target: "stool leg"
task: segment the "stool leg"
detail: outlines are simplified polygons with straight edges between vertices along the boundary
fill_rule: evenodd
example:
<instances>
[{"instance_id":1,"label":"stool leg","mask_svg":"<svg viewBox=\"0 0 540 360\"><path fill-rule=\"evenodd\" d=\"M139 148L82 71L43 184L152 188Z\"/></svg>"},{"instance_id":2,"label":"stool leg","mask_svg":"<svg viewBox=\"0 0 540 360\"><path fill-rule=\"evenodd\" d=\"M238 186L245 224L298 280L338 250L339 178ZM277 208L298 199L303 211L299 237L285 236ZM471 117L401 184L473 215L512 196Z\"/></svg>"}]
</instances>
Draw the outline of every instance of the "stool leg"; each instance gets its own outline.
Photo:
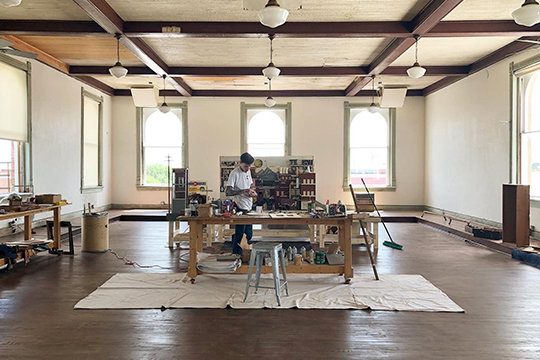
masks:
<instances>
[{"instance_id":1,"label":"stool leg","mask_svg":"<svg viewBox=\"0 0 540 360\"><path fill-rule=\"evenodd\" d=\"M276 297L277 298L278 306L280 306L280 292L281 294L280 283L279 273L278 262L278 250L274 249L271 254L272 260L272 265L274 281L275 285Z\"/></svg>"},{"instance_id":2,"label":"stool leg","mask_svg":"<svg viewBox=\"0 0 540 360\"><path fill-rule=\"evenodd\" d=\"M70 255L74 255L74 251L73 236L73 231L71 221L68 225L69 246L70 251L69 253Z\"/></svg>"},{"instance_id":3,"label":"stool leg","mask_svg":"<svg viewBox=\"0 0 540 360\"><path fill-rule=\"evenodd\" d=\"M284 262L284 252L282 248L279 253L280 257L280 261L282 273L283 276L286 293L287 296L289 296L288 284L286 274L286 268Z\"/></svg>"},{"instance_id":4,"label":"stool leg","mask_svg":"<svg viewBox=\"0 0 540 360\"><path fill-rule=\"evenodd\" d=\"M259 286L261 273L262 267L263 257L263 253L257 252L256 265L256 283L255 287L256 287L255 293L258 293Z\"/></svg>"},{"instance_id":5,"label":"stool leg","mask_svg":"<svg viewBox=\"0 0 540 360\"><path fill-rule=\"evenodd\" d=\"M245 296L243 301L245 302L247 298L249 292L249 288L251 283L251 279L253 270L253 268L255 261L255 257L253 253L252 253L250 257L250 261L249 266L248 275L246 287Z\"/></svg>"}]
</instances>

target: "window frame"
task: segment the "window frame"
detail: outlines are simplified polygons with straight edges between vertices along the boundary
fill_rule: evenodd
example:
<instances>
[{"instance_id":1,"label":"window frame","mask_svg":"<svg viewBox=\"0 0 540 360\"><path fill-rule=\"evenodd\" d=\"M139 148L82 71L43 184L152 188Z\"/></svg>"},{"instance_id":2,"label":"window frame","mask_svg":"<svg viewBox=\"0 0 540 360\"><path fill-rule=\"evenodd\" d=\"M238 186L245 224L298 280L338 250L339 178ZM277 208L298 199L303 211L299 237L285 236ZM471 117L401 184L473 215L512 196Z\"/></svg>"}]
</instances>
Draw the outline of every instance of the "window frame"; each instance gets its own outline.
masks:
<instances>
[{"instance_id":1,"label":"window frame","mask_svg":"<svg viewBox=\"0 0 540 360\"><path fill-rule=\"evenodd\" d=\"M81 87L81 167L81 194L101 192L103 189L103 106L104 100L103 96L96 95L88 91ZM85 96L99 103L98 126L98 185L85 186L84 179L84 104Z\"/></svg>"},{"instance_id":2,"label":"window frame","mask_svg":"<svg viewBox=\"0 0 540 360\"><path fill-rule=\"evenodd\" d=\"M158 185L145 185L143 182L143 171L144 167L143 164L144 160L143 149L144 123L143 125L144 118L143 113L145 107L137 107L136 110L137 122L136 120L137 128L136 138L137 148L137 163L136 186L137 190L144 191L159 191L166 190L168 186ZM171 109L182 109L182 115L181 119L182 124L182 163L185 168L189 168L189 153L188 130L188 105L187 101L181 102L183 103L169 104Z\"/></svg>"},{"instance_id":3,"label":"window frame","mask_svg":"<svg viewBox=\"0 0 540 360\"><path fill-rule=\"evenodd\" d=\"M525 94L522 91L522 77L536 71L540 71L540 55L536 55L532 57L519 62L511 62L509 66L510 80L510 110L509 133L510 143L509 156L510 160L509 169L509 183L518 184L521 182L521 146L523 103ZM530 196L530 206L540 208L540 197L534 197Z\"/></svg>"},{"instance_id":4,"label":"window frame","mask_svg":"<svg viewBox=\"0 0 540 360\"><path fill-rule=\"evenodd\" d=\"M19 147L22 153L21 156L22 161L19 161L19 174L22 178L24 187L21 189L15 191L19 193L33 193L33 173L32 138L32 88L31 83L32 69L30 61L24 62L15 59L7 55L0 53L0 62L24 71L26 72L27 98L27 138L25 142L18 142L20 143Z\"/></svg>"},{"instance_id":5,"label":"window frame","mask_svg":"<svg viewBox=\"0 0 540 360\"><path fill-rule=\"evenodd\" d=\"M284 156L291 156L292 152L292 103L290 102L283 104L277 104L270 108L266 107L265 105L259 104L246 104L245 102L241 102L241 136L240 153L243 153L247 152L247 144L248 118L247 114L248 110L265 110L280 109L285 110L285 152Z\"/></svg>"},{"instance_id":6,"label":"window frame","mask_svg":"<svg viewBox=\"0 0 540 360\"><path fill-rule=\"evenodd\" d=\"M389 184L385 186L374 187L370 187L370 192L396 191L397 187L396 176L396 121L396 108L389 108L388 131L388 174ZM370 105L366 103L351 103L345 100L344 105L344 146L343 167L344 171L343 176L343 191L350 191L349 185L350 183L350 136L351 114L351 110L358 109L367 109ZM364 187L354 187L354 190L358 192L365 192Z\"/></svg>"}]
</instances>

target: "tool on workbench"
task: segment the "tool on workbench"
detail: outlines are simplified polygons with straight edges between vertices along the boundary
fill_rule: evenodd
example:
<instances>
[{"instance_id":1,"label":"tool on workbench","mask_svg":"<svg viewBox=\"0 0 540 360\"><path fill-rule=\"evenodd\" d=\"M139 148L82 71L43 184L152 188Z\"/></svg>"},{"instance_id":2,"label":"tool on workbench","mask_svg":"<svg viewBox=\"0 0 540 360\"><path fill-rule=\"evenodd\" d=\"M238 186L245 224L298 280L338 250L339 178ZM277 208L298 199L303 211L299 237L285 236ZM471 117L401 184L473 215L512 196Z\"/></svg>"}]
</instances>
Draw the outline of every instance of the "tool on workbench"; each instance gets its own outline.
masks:
<instances>
[{"instance_id":1,"label":"tool on workbench","mask_svg":"<svg viewBox=\"0 0 540 360\"><path fill-rule=\"evenodd\" d=\"M403 246L394 242L390 234L382 217L379 212L377 207L373 199L371 194L368 189L362 177L361 180L370 199L378 215L381 219L381 221L390 240L391 241L384 241L383 244L384 245L395 249L402 250Z\"/></svg>"}]
</instances>

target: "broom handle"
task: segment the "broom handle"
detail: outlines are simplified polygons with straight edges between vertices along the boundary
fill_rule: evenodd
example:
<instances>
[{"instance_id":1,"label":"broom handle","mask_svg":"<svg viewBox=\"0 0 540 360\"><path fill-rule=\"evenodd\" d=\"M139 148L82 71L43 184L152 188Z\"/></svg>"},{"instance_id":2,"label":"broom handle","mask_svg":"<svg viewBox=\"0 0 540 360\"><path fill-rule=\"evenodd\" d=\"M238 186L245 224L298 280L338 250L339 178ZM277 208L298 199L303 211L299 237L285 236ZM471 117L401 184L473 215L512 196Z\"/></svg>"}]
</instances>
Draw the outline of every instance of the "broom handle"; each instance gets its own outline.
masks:
<instances>
[{"instance_id":1,"label":"broom handle","mask_svg":"<svg viewBox=\"0 0 540 360\"><path fill-rule=\"evenodd\" d=\"M389 232L381 215L380 214L378 209L367 187L362 177L361 180L369 197L371 202L375 209L377 213L380 218L382 223L389 238L392 243L394 243L394 242Z\"/></svg>"}]
</instances>

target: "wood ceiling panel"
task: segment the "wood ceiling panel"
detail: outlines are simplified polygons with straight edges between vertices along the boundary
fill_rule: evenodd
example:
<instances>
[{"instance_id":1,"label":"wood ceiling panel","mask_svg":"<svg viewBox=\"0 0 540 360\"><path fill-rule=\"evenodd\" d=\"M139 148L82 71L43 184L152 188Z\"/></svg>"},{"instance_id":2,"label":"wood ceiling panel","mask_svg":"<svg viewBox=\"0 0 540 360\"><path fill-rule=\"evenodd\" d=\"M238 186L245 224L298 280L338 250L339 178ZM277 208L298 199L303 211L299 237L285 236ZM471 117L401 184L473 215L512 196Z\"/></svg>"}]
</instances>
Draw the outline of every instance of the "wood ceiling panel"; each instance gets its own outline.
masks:
<instances>
[{"instance_id":1,"label":"wood ceiling panel","mask_svg":"<svg viewBox=\"0 0 540 360\"><path fill-rule=\"evenodd\" d=\"M445 21L474 20L512 20L512 12L521 6L524 0L464 0L461 4L456 7L450 14L443 19Z\"/></svg>"},{"instance_id":2,"label":"wood ceiling panel","mask_svg":"<svg viewBox=\"0 0 540 360\"><path fill-rule=\"evenodd\" d=\"M163 85L163 81L160 77L156 76L139 77L131 76L127 76L121 79L118 79L112 76L108 75L95 75L94 78L98 80L115 89L129 89L133 86L148 85L152 84L157 86L160 90L164 89ZM166 83L165 89L170 90L175 90L170 84Z\"/></svg>"},{"instance_id":3,"label":"wood ceiling panel","mask_svg":"<svg viewBox=\"0 0 540 360\"><path fill-rule=\"evenodd\" d=\"M71 0L23 0L19 6L6 8L0 5L0 19L21 20L83 20L88 21L90 19L82 9Z\"/></svg>"},{"instance_id":4,"label":"wood ceiling panel","mask_svg":"<svg viewBox=\"0 0 540 360\"><path fill-rule=\"evenodd\" d=\"M380 84L387 87L396 86L404 86L411 90L422 89L440 80L445 77L439 76L425 76L421 78L417 79L413 79L407 76L383 76L385 75L376 77L376 87ZM371 87L371 84L364 89L366 90Z\"/></svg>"},{"instance_id":5,"label":"wood ceiling panel","mask_svg":"<svg viewBox=\"0 0 540 360\"><path fill-rule=\"evenodd\" d=\"M162 0L158 1L152 0L108 0L108 2L119 15L126 21L258 21L257 11L243 11L243 0ZM329 21L410 21L430 0L394 0L390 1L372 0L303 0L303 9L291 11L288 22Z\"/></svg>"},{"instance_id":6,"label":"wood ceiling panel","mask_svg":"<svg viewBox=\"0 0 540 360\"><path fill-rule=\"evenodd\" d=\"M268 90L267 80L262 76L252 76L250 77L189 77L183 79L193 90ZM278 77L272 81L272 90L343 90L355 77L339 77L335 78L323 77Z\"/></svg>"},{"instance_id":7,"label":"wood ceiling panel","mask_svg":"<svg viewBox=\"0 0 540 360\"><path fill-rule=\"evenodd\" d=\"M268 39L262 38L238 39L209 39L177 38L154 38L145 40L153 49L162 58L171 66L259 66L264 67L269 62L270 50L269 52L270 43ZM391 41L387 39L319 39L274 39L274 63L279 66L367 66L379 52Z\"/></svg>"},{"instance_id":8,"label":"wood ceiling panel","mask_svg":"<svg viewBox=\"0 0 540 360\"><path fill-rule=\"evenodd\" d=\"M30 36L19 36L20 39L36 47L65 62L70 65L88 65L103 66L114 65L116 58L116 40L112 37L88 37ZM120 45L120 58L123 65L128 66L135 66L143 64L132 53Z\"/></svg>"},{"instance_id":9,"label":"wood ceiling panel","mask_svg":"<svg viewBox=\"0 0 540 360\"><path fill-rule=\"evenodd\" d=\"M515 40L515 37L473 37L471 38L423 38L419 40L418 49L418 55L419 63L426 66L448 65L463 66L470 65L485 56ZM395 61L391 66L411 66L414 62L414 54L415 50L413 46Z\"/></svg>"}]
</instances>

